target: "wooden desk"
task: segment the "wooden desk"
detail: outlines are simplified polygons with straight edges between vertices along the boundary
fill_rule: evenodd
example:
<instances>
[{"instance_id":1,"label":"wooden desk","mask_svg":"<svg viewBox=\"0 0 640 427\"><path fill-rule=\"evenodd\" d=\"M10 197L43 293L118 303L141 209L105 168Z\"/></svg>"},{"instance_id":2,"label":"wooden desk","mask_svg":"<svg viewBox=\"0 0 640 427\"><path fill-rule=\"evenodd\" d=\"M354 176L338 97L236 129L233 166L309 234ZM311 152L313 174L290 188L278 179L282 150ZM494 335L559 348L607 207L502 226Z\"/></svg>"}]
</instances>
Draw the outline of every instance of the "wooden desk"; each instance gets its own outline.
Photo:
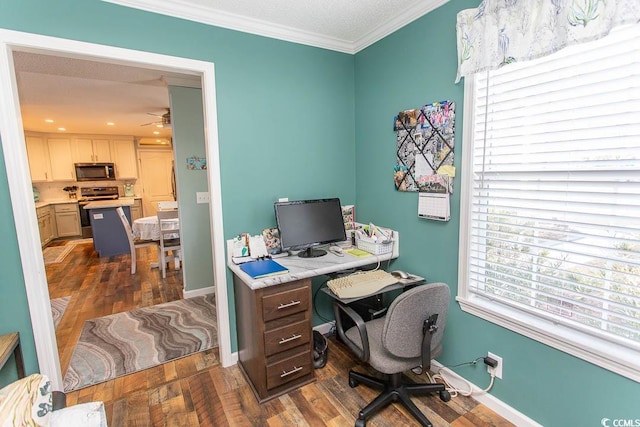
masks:
<instances>
[{"instance_id":1,"label":"wooden desk","mask_svg":"<svg viewBox=\"0 0 640 427\"><path fill-rule=\"evenodd\" d=\"M301 258L295 255L274 260L287 268L290 273L259 279L253 279L232 262L231 256L233 252L232 241L228 241L228 267L233 273L238 341L238 365L248 381L258 401L262 403L309 383L315 381L313 358L311 278L353 268L374 264L397 257L394 253L360 258L347 254L341 257L331 252L319 258Z\"/></svg>"},{"instance_id":2,"label":"wooden desk","mask_svg":"<svg viewBox=\"0 0 640 427\"><path fill-rule=\"evenodd\" d=\"M14 332L0 336L0 369L5 365L12 353L14 354L16 366L18 374L18 378L25 378L24 364L21 350L19 334L18 332Z\"/></svg>"}]
</instances>

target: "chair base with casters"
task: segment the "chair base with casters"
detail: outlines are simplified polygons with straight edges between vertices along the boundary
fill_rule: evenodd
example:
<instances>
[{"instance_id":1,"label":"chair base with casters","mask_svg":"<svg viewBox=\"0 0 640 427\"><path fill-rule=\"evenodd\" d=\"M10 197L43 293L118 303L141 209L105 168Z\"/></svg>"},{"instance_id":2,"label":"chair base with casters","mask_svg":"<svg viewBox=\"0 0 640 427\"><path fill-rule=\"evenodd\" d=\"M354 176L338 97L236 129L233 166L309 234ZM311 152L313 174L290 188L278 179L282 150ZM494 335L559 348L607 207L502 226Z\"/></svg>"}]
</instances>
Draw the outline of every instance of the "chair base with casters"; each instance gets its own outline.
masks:
<instances>
[{"instance_id":1,"label":"chair base with casters","mask_svg":"<svg viewBox=\"0 0 640 427\"><path fill-rule=\"evenodd\" d=\"M418 286L399 295L390 305L385 316L365 321L352 307L335 300L333 305L336 321L336 330L341 341L361 360L383 375L383 379L349 370L349 387L355 387L361 384L383 390L375 399L359 412L355 423L355 427L364 427L369 418L386 406L394 402L401 403L422 426L433 426L430 422L411 400L410 396L437 393L442 401L447 402L451 397L444 384L438 383L414 383L401 381L404 372L419 366L425 371L429 369L432 358L437 356L442 350L441 344L450 297L449 287L441 282ZM346 318L350 319L349 325L356 325L345 330Z\"/></svg>"},{"instance_id":2,"label":"chair base with casters","mask_svg":"<svg viewBox=\"0 0 640 427\"><path fill-rule=\"evenodd\" d=\"M361 384L367 385L372 388L384 390L375 399L359 412L358 417L355 423L355 427L364 427L366 424L366 420L386 406L393 402L399 402L406 408L421 425L430 427L433 425L409 398L413 395L423 395L438 392L441 400L447 402L451 399L451 395L445 388L445 384L435 383L411 383L402 381L402 373L388 375L386 380L382 380L372 376L367 375L350 370L349 373L349 387L354 388Z\"/></svg>"}]
</instances>

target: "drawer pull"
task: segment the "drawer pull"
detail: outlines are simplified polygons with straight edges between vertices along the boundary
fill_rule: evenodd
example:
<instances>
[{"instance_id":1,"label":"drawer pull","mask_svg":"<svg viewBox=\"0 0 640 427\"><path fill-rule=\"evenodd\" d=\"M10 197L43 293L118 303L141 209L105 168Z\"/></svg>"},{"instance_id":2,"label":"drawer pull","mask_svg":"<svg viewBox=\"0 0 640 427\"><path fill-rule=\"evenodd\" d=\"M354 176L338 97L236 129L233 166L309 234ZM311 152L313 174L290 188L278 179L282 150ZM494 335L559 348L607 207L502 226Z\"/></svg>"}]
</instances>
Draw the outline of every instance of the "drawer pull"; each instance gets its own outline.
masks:
<instances>
[{"instance_id":1,"label":"drawer pull","mask_svg":"<svg viewBox=\"0 0 640 427\"><path fill-rule=\"evenodd\" d=\"M299 334L295 334L288 338L282 338L279 342L279 344L284 344L291 341L298 339L302 337L303 336Z\"/></svg>"},{"instance_id":2,"label":"drawer pull","mask_svg":"<svg viewBox=\"0 0 640 427\"><path fill-rule=\"evenodd\" d=\"M293 301L293 299L290 303L286 304L280 304L277 309L279 310L291 307L297 305L301 303L301 301Z\"/></svg>"},{"instance_id":3,"label":"drawer pull","mask_svg":"<svg viewBox=\"0 0 640 427\"><path fill-rule=\"evenodd\" d=\"M297 372L303 369L302 367L297 367L293 366L295 367L291 370L287 372L288 371L283 371L283 373L279 376L282 378L286 377L287 376Z\"/></svg>"}]
</instances>

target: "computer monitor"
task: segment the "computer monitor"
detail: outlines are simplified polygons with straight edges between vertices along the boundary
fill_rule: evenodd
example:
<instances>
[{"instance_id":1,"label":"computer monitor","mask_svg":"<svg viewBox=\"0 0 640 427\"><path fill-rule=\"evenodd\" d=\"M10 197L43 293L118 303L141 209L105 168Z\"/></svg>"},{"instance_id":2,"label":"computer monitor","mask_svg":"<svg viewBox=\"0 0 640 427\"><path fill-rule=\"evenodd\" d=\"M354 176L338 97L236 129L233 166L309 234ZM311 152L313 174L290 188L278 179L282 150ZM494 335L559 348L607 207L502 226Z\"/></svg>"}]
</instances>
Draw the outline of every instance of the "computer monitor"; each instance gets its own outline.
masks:
<instances>
[{"instance_id":1,"label":"computer monitor","mask_svg":"<svg viewBox=\"0 0 640 427\"><path fill-rule=\"evenodd\" d=\"M300 201L276 202L274 206L277 224L279 231L282 250L302 250L298 255L303 258L325 256L327 251L315 248L317 246L346 240L346 236L340 200L336 198L329 199L305 200Z\"/></svg>"}]
</instances>

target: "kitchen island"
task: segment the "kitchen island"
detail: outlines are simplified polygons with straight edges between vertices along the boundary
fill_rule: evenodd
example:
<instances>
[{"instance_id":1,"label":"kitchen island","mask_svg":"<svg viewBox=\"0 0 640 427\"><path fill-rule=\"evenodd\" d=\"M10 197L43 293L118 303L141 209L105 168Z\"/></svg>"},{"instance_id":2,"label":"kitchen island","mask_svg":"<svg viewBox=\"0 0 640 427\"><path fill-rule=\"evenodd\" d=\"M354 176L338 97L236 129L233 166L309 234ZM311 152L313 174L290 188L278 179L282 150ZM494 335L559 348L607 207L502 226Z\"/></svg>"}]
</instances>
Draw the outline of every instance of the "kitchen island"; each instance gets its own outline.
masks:
<instances>
[{"instance_id":1,"label":"kitchen island","mask_svg":"<svg viewBox=\"0 0 640 427\"><path fill-rule=\"evenodd\" d=\"M90 202L82 208L88 211L93 234L94 248L98 253L100 257L106 257L130 253L129 241L125 230L116 210L118 207L122 207L130 224L131 222L131 216L130 209L134 202L130 197L126 199L104 200Z\"/></svg>"}]
</instances>

